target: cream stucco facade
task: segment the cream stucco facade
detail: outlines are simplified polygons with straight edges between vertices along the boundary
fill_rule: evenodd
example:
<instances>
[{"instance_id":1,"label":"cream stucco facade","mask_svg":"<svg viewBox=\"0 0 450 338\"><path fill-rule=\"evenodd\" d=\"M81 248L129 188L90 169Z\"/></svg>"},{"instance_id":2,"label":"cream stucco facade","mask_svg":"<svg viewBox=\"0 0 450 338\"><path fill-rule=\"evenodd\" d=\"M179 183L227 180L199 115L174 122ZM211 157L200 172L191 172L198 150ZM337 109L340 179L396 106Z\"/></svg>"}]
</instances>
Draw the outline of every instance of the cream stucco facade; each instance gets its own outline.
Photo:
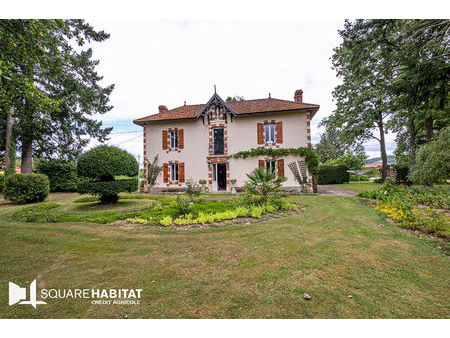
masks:
<instances>
[{"instance_id":1,"label":"cream stucco facade","mask_svg":"<svg viewBox=\"0 0 450 338\"><path fill-rule=\"evenodd\" d=\"M144 161L150 161L158 154L160 164L183 163L184 169L184 181L177 180L173 181L162 173L158 177L154 189L163 191L182 190L185 186L185 181L190 178L196 181L205 180L210 191L218 190L216 172L218 168L213 168L216 163L224 163L226 167L226 191L230 191L233 186L237 188L242 187L247 179L246 174L257 168L261 161L273 160L264 156L245 158L247 159L233 158L232 155L240 151L246 151L257 147L294 148L310 146L310 122L311 112L303 110L294 111L267 113L232 116L225 117L221 115L217 117L189 119L184 120L158 121L144 124ZM281 123L282 129L282 142L258 144L258 124L270 123L272 122ZM212 131L213 127L223 128L225 132L225 148L224 155L217 155L211 154ZM291 156L286 156L282 158L274 158L275 161L282 159L284 176L288 179L284 184L285 188L298 188L299 184L293 174L288 167L288 163L299 160L299 157ZM183 130L183 148L171 148L170 144L164 149L163 133L172 130Z\"/></svg>"}]
</instances>

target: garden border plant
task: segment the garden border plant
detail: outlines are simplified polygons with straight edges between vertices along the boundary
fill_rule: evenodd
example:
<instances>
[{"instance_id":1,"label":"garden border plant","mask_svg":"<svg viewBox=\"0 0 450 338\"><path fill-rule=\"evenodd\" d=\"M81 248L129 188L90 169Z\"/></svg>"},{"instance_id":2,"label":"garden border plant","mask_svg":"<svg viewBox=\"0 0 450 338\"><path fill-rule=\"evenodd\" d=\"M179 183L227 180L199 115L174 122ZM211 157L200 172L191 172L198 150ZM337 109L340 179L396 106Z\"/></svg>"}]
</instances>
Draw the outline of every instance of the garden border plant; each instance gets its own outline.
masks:
<instances>
[{"instance_id":1,"label":"garden border plant","mask_svg":"<svg viewBox=\"0 0 450 338\"><path fill-rule=\"evenodd\" d=\"M442 189L422 187L413 187L401 188L397 185L393 183L385 183L382 188L372 191L360 192L358 196L375 200L374 208L382 212L391 219L399 226L403 228L412 229L445 237L450 237L449 217L445 214L448 212L450 202L447 189Z\"/></svg>"}]
</instances>

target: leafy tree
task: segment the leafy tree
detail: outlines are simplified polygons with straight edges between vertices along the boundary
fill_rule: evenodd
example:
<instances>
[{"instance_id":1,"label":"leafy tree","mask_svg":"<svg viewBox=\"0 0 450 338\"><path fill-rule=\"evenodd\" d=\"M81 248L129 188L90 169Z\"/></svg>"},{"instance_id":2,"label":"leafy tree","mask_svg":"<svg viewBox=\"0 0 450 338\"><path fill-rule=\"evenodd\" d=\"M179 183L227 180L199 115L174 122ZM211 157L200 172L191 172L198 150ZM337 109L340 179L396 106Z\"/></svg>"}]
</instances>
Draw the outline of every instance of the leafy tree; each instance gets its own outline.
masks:
<instances>
[{"instance_id":1,"label":"leafy tree","mask_svg":"<svg viewBox=\"0 0 450 338\"><path fill-rule=\"evenodd\" d=\"M325 163L326 161L336 159L343 155L345 151L345 146L342 142L339 134L335 130L327 128L325 132L321 135L320 142L313 147L317 155L319 156L322 163Z\"/></svg>"},{"instance_id":2,"label":"leafy tree","mask_svg":"<svg viewBox=\"0 0 450 338\"><path fill-rule=\"evenodd\" d=\"M343 30L339 32L344 42L334 50L333 66L343 81L335 90L333 94L337 102L337 112L323 123L330 128L334 128L347 144L357 139L363 141L373 137L379 141L383 167L383 179L387 166L384 135L387 129L397 133L398 148L396 154L404 163L406 154L409 156L409 165L414 166L416 147L430 141L437 132L449 124L448 103L449 60L448 47L448 34L450 27L450 20L357 20L352 22L347 21ZM378 137L372 134L378 128Z\"/></svg>"},{"instance_id":3,"label":"leafy tree","mask_svg":"<svg viewBox=\"0 0 450 338\"><path fill-rule=\"evenodd\" d=\"M239 101L243 101L246 99L242 96L239 96L237 95L233 97L229 96L226 98L226 102L234 102Z\"/></svg>"},{"instance_id":4,"label":"leafy tree","mask_svg":"<svg viewBox=\"0 0 450 338\"><path fill-rule=\"evenodd\" d=\"M420 147L417 154L416 163L411 170L410 177L414 182L421 184L445 182L450 175L450 155L449 151L450 147L450 126L442 130L442 131L437 139Z\"/></svg>"},{"instance_id":5,"label":"leafy tree","mask_svg":"<svg viewBox=\"0 0 450 338\"><path fill-rule=\"evenodd\" d=\"M288 179L284 177L276 177L274 171L261 168L257 168L251 173L246 175L249 180L244 187L247 194L258 199L260 202L264 203L274 196L279 193L281 187L283 182L284 182Z\"/></svg>"},{"instance_id":6,"label":"leafy tree","mask_svg":"<svg viewBox=\"0 0 450 338\"><path fill-rule=\"evenodd\" d=\"M333 67L337 72L337 76L342 79L342 84L338 85L333 92L333 96L337 104L337 108L334 114L325 120L323 124L339 133L345 143L350 144L356 141L361 142L374 138L380 143L380 151L383 164L382 178L386 178L387 166L387 157L385 141L385 135L387 131L386 122L392 113L391 100L391 93L388 89L394 76L393 60L391 56L396 45L389 42L397 40L399 32L397 21L389 20L358 20L354 22L346 21L344 29L338 32L343 40L342 44L335 49L332 57ZM377 135L373 134L377 130Z\"/></svg>"},{"instance_id":7,"label":"leafy tree","mask_svg":"<svg viewBox=\"0 0 450 338\"><path fill-rule=\"evenodd\" d=\"M364 152L362 153L356 154L350 151L336 159L329 160L324 164L328 166L339 165L345 166L347 169L352 170L361 170L364 164L367 157Z\"/></svg>"},{"instance_id":8,"label":"leafy tree","mask_svg":"<svg viewBox=\"0 0 450 338\"><path fill-rule=\"evenodd\" d=\"M392 103L396 111L395 117L391 122L392 131L397 132L397 142L400 146L397 152L398 156L409 153L409 167L414 165L417 147L432 140L434 134L449 124L448 103L449 62L448 55L448 33L450 26L450 20L396 20L401 23L401 36L395 43L395 53L391 56L396 59L396 75L391 87L394 99Z\"/></svg>"},{"instance_id":9,"label":"leafy tree","mask_svg":"<svg viewBox=\"0 0 450 338\"><path fill-rule=\"evenodd\" d=\"M348 155L349 156L353 155L364 159L366 158L364 146L360 143L348 145L343 142L339 133L332 129L327 129L321 136L320 142L314 147L315 153L319 156L322 163L326 163L327 161L338 160L344 156Z\"/></svg>"},{"instance_id":10,"label":"leafy tree","mask_svg":"<svg viewBox=\"0 0 450 338\"><path fill-rule=\"evenodd\" d=\"M94 114L102 114L113 108L107 105L113 86L102 87L99 83L102 78L95 69L99 62L92 59L92 50L83 48L87 41L102 42L110 36L104 32L97 32L87 23L82 20L0 20L0 77L2 94L0 104L1 112L10 112L14 119L14 138L22 154L22 172L31 172L33 153L45 157L62 157L68 159L74 158L89 141L89 138L96 138L100 141L104 141L112 128L102 128L102 124L88 117ZM5 119L8 113L4 113Z\"/></svg>"}]
</instances>

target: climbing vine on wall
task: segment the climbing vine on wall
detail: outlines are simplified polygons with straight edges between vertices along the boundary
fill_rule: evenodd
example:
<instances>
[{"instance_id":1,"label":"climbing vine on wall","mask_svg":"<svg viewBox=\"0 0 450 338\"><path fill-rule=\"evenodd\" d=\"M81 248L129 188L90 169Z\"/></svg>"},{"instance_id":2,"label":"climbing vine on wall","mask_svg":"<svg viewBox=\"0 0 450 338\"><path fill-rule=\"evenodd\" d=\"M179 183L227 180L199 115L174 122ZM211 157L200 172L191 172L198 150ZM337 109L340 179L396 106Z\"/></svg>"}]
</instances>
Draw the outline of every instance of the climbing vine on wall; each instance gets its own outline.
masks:
<instances>
[{"instance_id":1,"label":"climbing vine on wall","mask_svg":"<svg viewBox=\"0 0 450 338\"><path fill-rule=\"evenodd\" d=\"M312 149L308 147L290 148L277 148L279 149L258 147L259 148L253 148L247 151L241 151L231 156L234 158L242 158L244 159L250 157L262 156L277 157L281 157L290 155L294 155L304 157L309 171L311 173L317 173L319 166L319 158Z\"/></svg>"}]
</instances>

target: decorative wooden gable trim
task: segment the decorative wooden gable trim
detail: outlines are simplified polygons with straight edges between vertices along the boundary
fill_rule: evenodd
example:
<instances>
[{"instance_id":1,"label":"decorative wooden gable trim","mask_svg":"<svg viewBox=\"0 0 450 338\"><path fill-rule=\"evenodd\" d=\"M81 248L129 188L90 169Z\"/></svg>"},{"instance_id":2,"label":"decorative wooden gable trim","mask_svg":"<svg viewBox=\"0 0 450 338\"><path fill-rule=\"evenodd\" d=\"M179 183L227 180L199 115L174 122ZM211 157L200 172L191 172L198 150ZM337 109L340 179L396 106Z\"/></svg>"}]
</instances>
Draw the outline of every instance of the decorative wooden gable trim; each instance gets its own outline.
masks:
<instances>
[{"instance_id":1,"label":"decorative wooden gable trim","mask_svg":"<svg viewBox=\"0 0 450 338\"><path fill-rule=\"evenodd\" d=\"M197 114L196 118L198 119L201 115L206 115L209 110L213 105L215 106L219 106L223 107L224 111L224 116L228 113L232 114L232 115L236 116L236 114L234 110L216 93L214 93L212 97L210 99L201 110L200 113Z\"/></svg>"}]
</instances>

